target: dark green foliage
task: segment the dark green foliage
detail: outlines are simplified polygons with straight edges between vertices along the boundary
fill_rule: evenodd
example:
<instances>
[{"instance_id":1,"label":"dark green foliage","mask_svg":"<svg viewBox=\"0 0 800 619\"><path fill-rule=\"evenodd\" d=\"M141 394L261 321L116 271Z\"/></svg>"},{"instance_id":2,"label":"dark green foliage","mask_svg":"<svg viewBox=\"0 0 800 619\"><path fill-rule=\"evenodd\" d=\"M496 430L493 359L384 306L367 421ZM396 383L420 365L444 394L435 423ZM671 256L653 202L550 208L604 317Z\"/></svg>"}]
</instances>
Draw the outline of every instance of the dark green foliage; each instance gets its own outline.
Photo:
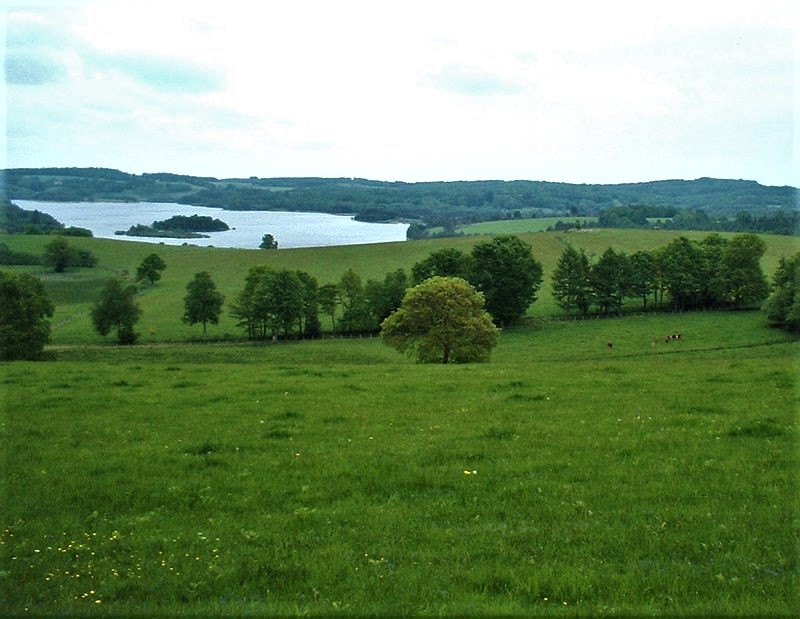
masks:
<instances>
[{"instance_id":1,"label":"dark green foliage","mask_svg":"<svg viewBox=\"0 0 800 619\"><path fill-rule=\"evenodd\" d=\"M471 257L457 248L445 248L433 252L425 259L413 265L412 270L412 284L416 285L433 276L452 277L458 277L469 280L472 269Z\"/></svg>"},{"instance_id":2,"label":"dark green foliage","mask_svg":"<svg viewBox=\"0 0 800 619\"><path fill-rule=\"evenodd\" d=\"M637 296L641 298L643 310L647 308L648 297L656 291L656 286L658 275L656 267L656 258L652 253L641 250L633 253L629 258L630 272L630 284L629 291L631 296Z\"/></svg>"},{"instance_id":3,"label":"dark green foliage","mask_svg":"<svg viewBox=\"0 0 800 619\"><path fill-rule=\"evenodd\" d=\"M42 257L37 255L12 250L6 243L0 243L0 264L5 265L33 265L42 264Z\"/></svg>"},{"instance_id":4,"label":"dark green foliage","mask_svg":"<svg viewBox=\"0 0 800 619\"><path fill-rule=\"evenodd\" d=\"M386 343L399 351L415 355L420 362L433 363L462 363L488 360L491 351L498 342L499 331L493 324L490 315L484 310L484 297L463 279L435 276L408 290L398 310L383 321L381 328L381 336Z\"/></svg>"},{"instance_id":5,"label":"dark green foliage","mask_svg":"<svg viewBox=\"0 0 800 619\"><path fill-rule=\"evenodd\" d=\"M224 300L224 296L218 292L216 286L208 272L203 271L196 274L186 287L187 293L184 299L184 310L183 321L191 325L202 322L204 335L207 331L207 323L218 324Z\"/></svg>"},{"instance_id":6,"label":"dark green foliage","mask_svg":"<svg viewBox=\"0 0 800 619\"><path fill-rule=\"evenodd\" d=\"M295 325L300 325L301 331L307 319L315 322L314 313L309 307L313 302L315 279L299 276L297 271L285 270L277 270L264 266L250 268L243 288L232 305L231 313L238 319L241 326L245 327L249 338L277 337L280 332L285 336L291 333Z\"/></svg>"},{"instance_id":7,"label":"dark green foliage","mask_svg":"<svg viewBox=\"0 0 800 619\"><path fill-rule=\"evenodd\" d=\"M698 246L685 237L678 237L672 241L665 247L661 256L664 273L664 286L669 294L676 309L685 310L697 308L705 282L703 268L703 254Z\"/></svg>"},{"instance_id":8,"label":"dark green foliage","mask_svg":"<svg viewBox=\"0 0 800 619\"><path fill-rule=\"evenodd\" d=\"M649 297L653 296L653 308L664 304L664 294L668 295L668 303L675 309L686 310L733 307L751 307L764 299L768 289L760 264L766 245L758 236L750 234L740 234L727 239L713 232L699 241L691 241L683 236L673 239L668 245L648 251L640 250L631 255L609 248L591 265L585 253L568 246L563 250L552 276L552 294L558 305L565 311L586 314L592 305L601 313L621 312L627 298L639 298L646 310Z\"/></svg>"},{"instance_id":9,"label":"dark green foliage","mask_svg":"<svg viewBox=\"0 0 800 619\"><path fill-rule=\"evenodd\" d=\"M724 303L727 297L728 279L728 271L723 262L723 256L729 241L716 233L707 236L695 244L702 254L702 260L697 266L701 283L700 299L698 303L699 307L712 307Z\"/></svg>"},{"instance_id":10,"label":"dark green foliage","mask_svg":"<svg viewBox=\"0 0 800 619\"><path fill-rule=\"evenodd\" d=\"M151 253L143 259L142 263L137 267L136 282L143 282L148 285L152 285L161 278L161 272L167 267L162 258L156 253Z\"/></svg>"},{"instance_id":11,"label":"dark green foliage","mask_svg":"<svg viewBox=\"0 0 800 619\"><path fill-rule=\"evenodd\" d=\"M317 279L304 271L298 270L294 271L299 283L300 302L301 310L298 319L298 332L302 337L311 338L315 338L321 336L321 324L319 318L319 285Z\"/></svg>"},{"instance_id":12,"label":"dark green foliage","mask_svg":"<svg viewBox=\"0 0 800 619\"><path fill-rule=\"evenodd\" d=\"M342 315L340 319L340 330L349 333L363 331L373 328L370 312L361 278L353 269L348 269L343 275L338 285L339 297L342 308Z\"/></svg>"},{"instance_id":13,"label":"dark green foliage","mask_svg":"<svg viewBox=\"0 0 800 619\"><path fill-rule=\"evenodd\" d=\"M800 251L789 258L782 257L773 277L773 291L764 304L763 309L771 325L794 332L800 332Z\"/></svg>"},{"instance_id":14,"label":"dark green foliage","mask_svg":"<svg viewBox=\"0 0 800 619\"><path fill-rule=\"evenodd\" d=\"M795 188L763 186L753 181L702 178L690 181L676 180L608 185L572 184L535 181L473 181L412 183L375 181L349 178L274 178L220 179L169 174L130 175L115 170L84 168L6 169L7 194L19 199L67 201L115 199L120 200L167 201L240 210L272 210L353 213L361 220L380 221L401 218L417 220L418 224L409 228L409 238L421 238L426 227L455 226L471 222L516 218L518 213L535 216L566 215L602 215L609 220L607 225L647 226L647 217L673 217L657 225L664 227L684 226L689 229L751 230L795 234L799 231Z\"/></svg>"},{"instance_id":15,"label":"dark green foliage","mask_svg":"<svg viewBox=\"0 0 800 619\"><path fill-rule=\"evenodd\" d=\"M60 231L65 227L53 217L39 211L31 211L25 210L7 200L0 200L0 230L13 234L21 233L32 234L47 234L53 231Z\"/></svg>"},{"instance_id":16,"label":"dark green foliage","mask_svg":"<svg viewBox=\"0 0 800 619\"><path fill-rule=\"evenodd\" d=\"M265 249L278 249L278 243L275 239L272 234L263 234L262 241L258 248Z\"/></svg>"},{"instance_id":17,"label":"dark green foliage","mask_svg":"<svg viewBox=\"0 0 800 619\"><path fill-rule=\"evenodd\" d=\"M543 273L542 266L532 255L532 249L529 244L515 236L503 235L475 245L471 251L472 265L472 273L469 280L485 297L487 310L499 326L512 325L520 319L535 300L537 292L542 282Z\"/></svg>"},{"instance_id":18,"label":"dark green foliage","mask_svg":"<svg viewBox=\"0 0 800 619\"><path fill-rule=\"evenodd\" d=\"M769 286L760 265L760 261L766 250L766 245L763 240L754 234L749 233L734 236L724 249L720 258L720 264L724 273L724 288L727 299L735 306L750 305L758 305L766 298L769 292Z\"/></svg>"},{"instance_id":19,"label":"dark green foliage","mask_svg":"<svg viewBox=\"0 0 800 619\"><path fill-rule=\"evenodd\" d=\"M655 206L640 204L639 205L623 206L616 206L605 209L600 214L598 220L598 226L605 227L646 228L651 227L649 220L651 218L670 218L675 217L678 213L678 209L673 206Z\"/></svg>"},{"instance_id":20,"label":"dark green foliage","mask_svg":"<svg viewBox=\"0 0 800 619\"><path fill-rule=\"evenodd\" d=\"M80 227L70 226L56 232L59 234L70 237L93 237L93 234L91 230Z\"/></svg>"},{"instance_id":21,"label":"dark green foliage","mask_svg":"<svg viewBox=\"0 0 800 619\"><path fill-rule=\"evenodd\" d=\"M207 216L200 216L195 214L190 216L176 215L165 220L155 221L152 223L152 227L157 230L172 231L187 231L200 232L223 231L229 230L229 226L224 222L218 219Z\"/></svg>"},{"instance_id":22,"label":"dark green foliage","mask_svg":"<svg viewBox=\"0 0 800 619\"><path fill-rule=\"evenodd\" d=\"M557 303L564 311L585 314L589 311L590 304L592 296L590 278L590 267L588 258L582 248L579 252L571 245L567 245L560 257L552 277L552 294Z\"/></svg>"},{"instance_id":23,"label":"dark green foliage","mask_svg":"<svg viewBox=\"0 0 800 619\"><path fill-rule=\"evenodd\" d=\"M738 307L760 303L767 296L768 286L759 262L766 248L762 240L752 234L736 235L729 241L716 234L711 234L698 243L692 242L685 237L676 238L656 254L663 287L670 294L674 308L682 310L731 306Z\"/></svg>"},{"instance_id":24,"label":"dark green foliage","mask_svg":"<svg viewBox=\"0 0 800 619\"><path fill-rule=\"evenodd\" d=\"M133 330L140 317L141 311L135 300L136 290L135 286L125 284L117 278L108 280L102 291L99 301L92 307L91 314L92 322L97 332L104 336L115 329L118 344L134 344L139 335Z\"/></svg>"},{"instance_id":25,"label":"dark green foliage","mask_svg":"<svg viewBox=\"0 0 800 619\"><path fill-rule=\"evenodd\" d=\"M195 214L190 216L177 215L164 220L154 222L149 226L139 224L132 226L126 231L117 231L117 235L163 237L176 238L196 238L207 237L201 232L225 231L229 229L228 225L221 220L205 216L199 216Z\"/></svg>"},{"instance_id":26,"label":"dark green foliage","mask_svg":"<svg viewBox=\"0 0 800 619\"><path fill-rule=\"evenodd\" d=\"M0 360L40 359L44 345L50 341L50 323L48 319L54 312L54 306L49 300L39 279L24 273L16 274L0 271Z\"/></svg>"},{"instance_id":27,"label":"dark green foliage","mask_svg":"<svg viewBox=\"0 0 800 619\"><path fill-rule=\"evenodd\" d=\"M628 257L622 252L616 252L611 248L607 248L595 264L591 266L589 276L594 302L598 307L601 313L617 312L621 310L625 299L629 294L632 273Z\"/></svg>"},{"instance_id":28,"label":"dark green foliage","mask_svg":"<svg viewBox=\"0 0 800 619\"><path fill-rule=\"evenodd\" d=\"M57 236L45 246L42 259L42 263L46 266L52 267L56 273L61 273L71 267L94 267L97 262L96 257L88 250L76 248L69 244L67 240L61 236Z\"/></svg>"},{"instance_id":29,"label":"dark green foliage","mask_svg":"<svg viewBox=\"0 0 800 619\"><path fill-rule=\"evenodd\" d=\"M399 308L408 287L408 277L403 269L398 269L387 274L383 281L373 280L368 280L364 290L367 304L374 320L378 324Z\"/></svg>"},{"instance_id":30,"label":"dark green foliage","mask_svg":"<svg viewBox=\"0 0 800 619\"><path fill-rule=\"evenodd\" d=\"M336 309L339 302L339 291L337 285L328 283L321 286L318 291L319 310L331 318L331 330L336 331Z\"/></svg>"}]
</instances>

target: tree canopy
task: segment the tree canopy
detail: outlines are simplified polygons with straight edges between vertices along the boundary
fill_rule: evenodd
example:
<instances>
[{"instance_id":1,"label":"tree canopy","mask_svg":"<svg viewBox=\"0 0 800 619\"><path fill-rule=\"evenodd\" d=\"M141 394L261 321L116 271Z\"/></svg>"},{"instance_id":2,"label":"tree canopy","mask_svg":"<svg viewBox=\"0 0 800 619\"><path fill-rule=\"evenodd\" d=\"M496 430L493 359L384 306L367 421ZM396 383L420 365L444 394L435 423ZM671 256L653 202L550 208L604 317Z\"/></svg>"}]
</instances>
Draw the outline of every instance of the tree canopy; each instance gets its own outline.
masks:
<instances>
[{"instance_id":1,"label":"tree canopy","mask_svg":"<svg viewBox=\"0 0 800 619\"><path fill-rule=\"evenodd\" d=\"M96 331L105 337L112 329L116 331L117 340L118 344L134 344L139 335L133 330L140 317L141 311L135 300L136 288L132 285L127 285L118 279L112 278L107 281L101 293L100 298L91 311L91 318Z\"/></svg>"},{"instance_id":2,"label":"tree canopy","mask_svg":"<svg viewBox=\"0 0 800 619\"><path fill-rule=\"evenodd\" d=\"M588 311L591 300L591 287L589 277L590 272L589 259L582 248L579 252L572 245L568 245L562 252L552 276L552 294L558 305L566 312L576 312L584 314Z\"/></svg>"},{"instance_id":3,"label":"tree canopy","mask_svg":"<svg viewBox=\"0 0 800 619\"><path fill-rule=\"evenodd\" d=\"M435 276L408 290L398 310L383 321L380 332L384 342L401 352L415 354L419 362L434 363L459 363L487 361L498 340L499 331L484 308L484 296L461 278Z\"/></svg>"},{"instance_id":4,"label":"tree canopy","mask_svg":"<svg viewBox=\"0 0 800 619\"><path fill-rule=\"evenodd\" d=\"M204 335L207 331L207 323L218 324L225 296L218 292L216 286L208 272L204 271L196 273L194 277L186 286L187 293L184 298L184 310L183 321L191 325L202 323Z\"/></svg>"},{"instance_id":5,"label":"tree canopy","mask_svg":"<svg viewBox=\"0 0 800 619\"><path fill-rule=\"evenodd\" d=\"M67 268L75 266L80 267L91 267L95 266L97 261L94 255L90 251L76 248L69 243L64 237L59 235L54 238L44 247L44 253L42 259L43 264L53 268L56 273L63 273Z\"/></svg>"},{"instance_id":6,"label":"tree canopy","mask_svg":"<svg viewBox=\"0 0 800 619\"><path fill-rule=\"evenodd\" d=\"M136 282L141 281L151 286L161 278L161 272L167 267L162 258L157 253L151 253L143 259L137 269L136 278Z\"/></svg>"},{"instance_id":7,"label":"tree canopy","mask_svg":"<svg viewBox=\"0 0 800 619\"><path fill-rule=\"evenodd\" d=\"M543 274L542 265L532 256L532 247L518 237L511 235L502 235L474 246L471 253L472 263L472 274L469 281L485 296L487 309L498 326L511 325L519 320L536 298L536 294L542 282Z\"/></svg>"},{"instance_id":8,"label":"tree canopy","mask_svg":"<svg viewBox=\"0 0 800 619\"><path fill-rule=\"evenodd\" d=\"M782 257L773 276L773 291L764 304L763 309L771 325L790 331L800 332L800 251L789 258Z\"/></svg>"},{"instance_id":9,"label":"tree canopy","mask_svg":"<svg viewBox=\"0 0 800 619\"><path fill-rule=\"evenodd\" d=\"M54 307L47 296L40 280L31 275L23 273L18 274L0 271L0 359L5 360L27 359L32 360L40 358L45 344L49 342L51 330L49 319L54 314Z\"/></svg>"}]
</instances>

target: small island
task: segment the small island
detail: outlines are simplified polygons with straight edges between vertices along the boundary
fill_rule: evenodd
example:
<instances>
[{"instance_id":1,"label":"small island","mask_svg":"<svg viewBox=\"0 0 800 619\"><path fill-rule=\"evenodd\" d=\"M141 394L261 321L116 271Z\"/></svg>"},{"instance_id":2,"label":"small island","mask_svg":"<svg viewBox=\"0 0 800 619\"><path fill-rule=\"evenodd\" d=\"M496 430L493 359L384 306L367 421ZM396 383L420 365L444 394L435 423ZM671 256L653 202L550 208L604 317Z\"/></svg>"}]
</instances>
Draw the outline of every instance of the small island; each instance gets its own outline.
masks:
<instances>
[{"instance_id":1,"label":"small island","mask_svg":"<svg viewBox=\"0 0 800 619\"><path fill-rule=\"evenodd\" d=\"M226 231L230 229L226 223L218 219L205 216L194 215L188 216L177 215L161 221L154 221L150 226L139 224L132 226L126 231L115 231L116 235L157 237L166 238L209 238L209 234L202 234L206 232Z\"/></svg>"}]
</instances>

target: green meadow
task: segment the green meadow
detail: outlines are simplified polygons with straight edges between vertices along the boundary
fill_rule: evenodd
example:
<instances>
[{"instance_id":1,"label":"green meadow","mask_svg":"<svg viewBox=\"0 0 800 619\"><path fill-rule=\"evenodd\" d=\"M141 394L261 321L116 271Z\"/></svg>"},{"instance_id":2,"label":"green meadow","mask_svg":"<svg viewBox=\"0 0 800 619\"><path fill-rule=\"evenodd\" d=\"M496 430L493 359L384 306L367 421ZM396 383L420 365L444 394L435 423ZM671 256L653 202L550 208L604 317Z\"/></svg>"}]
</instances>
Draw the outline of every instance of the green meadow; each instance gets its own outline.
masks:
<instances>
[{"instance_id":1,"label":"green meadow","mask_svg":"<svg viewBox=\"0 0 800 619\"><path fill-rule=\"evenodd\" d=\"M546 231L549 227L554 226L559 222L567 223L590 222L596 222L598 217L588 216L586 217L552 217L521 219L514 219L498 221L488 221L467 225L459 228L459 231L465 234L513 234L517 235L525 233Z\"/></svg>"},{"instance_id":2,"label":"green meadow","mask_svg":"<svg viewBox=\"0 0 800 619\"><path fill-rule=\"evenodd\" d=\"M566 241L597 255L609 246L631 252L666 244L676 233L605 230L585 233L532 233L524 236L545 268L545 283L525 325L505 330L489 364L421 366L372 338L262 344L199 341L200 331L181 324L183 287L196 271L207 269L229 300L240 290L247 270L256 263L305 270L327 284L352 267L365 279L410 266L444 245L470 248L473 237L395 244L265 252L147 245L136 242L69 239L99 256L99 267L55 276L34 267L57 306L51 361L0 363L3 401L0 548L0 590L4 613L62 615L333 615L798 615L798 389L800 341L768 327L759 311L666 313L577 321L556 319L548 279ZM161 282L140 296L142 345L121 348L92 332L87 314L104 277L129 273L154 249L168 263ZM798 250L795 238L767 237L764 270L770 275L779 257ZM16 250L38 251L47 238L0 237ZM209 329L209 338L240 334L229 317ZM682 340L653 344L655 336L680 331Z\"/></svg>"}]
</instances>

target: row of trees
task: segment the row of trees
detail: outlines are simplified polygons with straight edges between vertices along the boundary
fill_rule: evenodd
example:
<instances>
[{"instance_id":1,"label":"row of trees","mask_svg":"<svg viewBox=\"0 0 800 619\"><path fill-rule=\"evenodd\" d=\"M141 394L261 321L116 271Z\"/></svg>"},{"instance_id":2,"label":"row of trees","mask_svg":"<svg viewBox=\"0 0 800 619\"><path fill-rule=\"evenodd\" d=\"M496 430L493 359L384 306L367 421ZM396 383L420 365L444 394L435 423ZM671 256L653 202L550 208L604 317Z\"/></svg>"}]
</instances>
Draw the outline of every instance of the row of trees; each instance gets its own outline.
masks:
<instances>
[{"instance_id":1,"label":"row of trees","mask_svg":"<svg viewBox=\"0 0 800 619\"><path fill-rule=\"evenodd\" d=\"M532 255L530 245L515 236L499 236L489 241L475 245L469 255L455 248L441 249L413 266L411 277L402 269L391 271L382 279L369 279L365 282L353 269L348 269L337 283L320 285L314 277L302 271L276 270L266 266L252 267L248 273L243 290L235 298L231 311L250 338L265 338L297 334L302 337L318 337L322 329L320 315L330 318L330 330L345 333L377 331L386 319L399 308L408 289L434 276L457 277L467 281L484 296L487 310L497 326L510 325L520 319L534 300L542 281L542 266Z\"/></svg>"},{"instance_id":2,"label":"row of trees","mask_svg":"<svg viewBox=\"0 0 800 619\"><path fill-rule=\"evenodd\" d=\"M337 283L320 286L314 277L302 271L278 270L265 266L252 267L230 310L251 339L296 334L306 337L318 337L322 330L320 315L330 318L331 329L346 332L381 330L386 341L400 350L414 350L421 360L455 361L487 357L498 332L485 324L487 315L494 327L514 324L535 299L542 279L541 265L531 256L531 247L516 237L504 235L474 246L469 255L455 248L440 249L412 266L410 277L401 269L390 272L381 280L363 280L350 268ZM582 315L593 309L606 313L620 311L627 299L640 298L643 307L668 304L677 309L760 305L770 290L759 263L766 247L761 239L748 233L727 240L713 233L697 243L680 236L662 248L627 255L609 248L593 264L584 251L567 245L552 276L553 296L565 311ZM0 272L0 359L37 358L49 339L53 308L40 281L31 275ZM136 302L137 286L116 278L108 281L90 314L95 330L104 335L114 331L120 344L136 342L135 326L142 312ZM800 253L781 260L772 282L772 293L762 306L771 325L795 331L800 330ZM217 324L225 301L208 272L198 272L185 288L183 320L189 324ZM158 281L166 265L157 254L148 255L138 267L136 280L150 286ZM473 335L462 339L456 332Z\"/></svg>"},{"instance_id":3,"label":"row of trees","mask_svg":"<svg viewBox=\"0 0 800 619\"><path fill-rule=\"evenodd\" d=\"M107 335L113 330L116 334L117 342L121 344L134 344L139 337L134 328L141 315L141 310L135 299L138 290L135 285L127 284L116 277L107 281L96 304L91 308L91 318L95 330L102 335ZM208 323L217 324L221 314L224 298L217 288L208 272L198 272L185 288L187 292L184 298L184 308L183 321L191 325L201 323L205 335ZM156 254L152 254L143 261L138 270L137 280L150 279L151 284L160 278L160 271L164 269L163 262Z\"/></svg>"},{"instance_id":4,"label":"row of trees","mask_svg":"<svg viewBox=\"0 0 800 619\"><path fill-rule=\"evenodd\" d=\"M770 288L759 263L766 249L764 241L754 234L737 235L728 240L717 234L711 234L697 243L684 237L678 237L665 246L649 251L637 251L631 255L609 248L592 264L585 252L569 245L563 250L552 277L553 296L560 307L569 314L588 314L592 309L605 314L621 311L627 299L640 299L644 308L668 304L678 310L730 307L757 306L766 298Z\"/></svg>"},{"instance_id":5,"label":"row of trees","mask_svg":"<svg viewBox=\"0 0 800 619\"><path fill-rule=\"evenodd\" d=\"M697 230L739 232L763 232L787 235L800 234L800 214L794 205L788 205L782 208L770 209L754 214L747 210L738 210L734 213L710 213L701 208L677 208L673 206L636 204L638 205L616 206L605 209L598 216L597 227L625 228L659 228L677 230Z\"/></svg>"},{"instance_id":6,"label":"row of trees","mask_svg":"<svg viewBox=\"0 0 800 619\"><path fill-rule=\"evenodd\" d=\"M763 308L771 325L776 327L795 332L800 332L800 251L789 258L782 257L771 282L773 291L765 303Z\"/></svg>"}]
</instances>

